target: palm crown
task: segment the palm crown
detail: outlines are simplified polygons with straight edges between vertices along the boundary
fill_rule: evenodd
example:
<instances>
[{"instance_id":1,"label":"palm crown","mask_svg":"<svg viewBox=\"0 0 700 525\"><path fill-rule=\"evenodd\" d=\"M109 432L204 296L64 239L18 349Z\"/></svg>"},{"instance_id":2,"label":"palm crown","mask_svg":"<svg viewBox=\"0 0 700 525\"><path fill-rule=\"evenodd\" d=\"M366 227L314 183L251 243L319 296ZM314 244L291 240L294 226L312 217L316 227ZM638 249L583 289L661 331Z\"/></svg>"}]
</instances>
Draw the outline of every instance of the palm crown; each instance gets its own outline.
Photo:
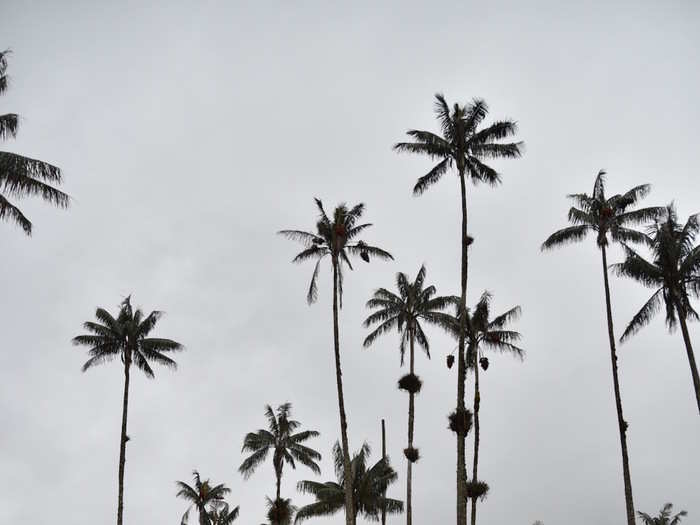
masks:
<instances>
[{"instance_id":1,"label":"palm crown","mask_svg":"<svg viewBox=\"0 0 700 525\"><path fill-rule=\"evenodd\" d=\"M657 517L653 517L643 512L638 512L639 517L640 517L645 525L679 525L681 521L681 518L687 516L687 511L682 511L672 516L673 506L671 503L666 503Z\"/></svg>"},{"instance_id":2,"label":"palm crown","mask_svg":"<svg viewBox=\"0 0 700 525\"><path fill-rule=\"evenodd\" d=\"M227 503L224 503L209 511L208 516L212 525L230 525L238 518L239 512L239 507L237 506L231 510Z\"/></svg>"},{"instance_id":3,"label":"palm crown","mask_svg":"<svg viewBox=\"0 0 700 525\"><path fill-rule=\"evenodd\" d=\"M516 134L517 126L515 122L508 120L497 121L482 129L478 129L488 114L488 106L484 100L476 99L463 106L455 104L451 110L443 95L436 93L435 112L440 123L442 136L428 131L410 130L407 133L414 141L397 143L394 147L395 151L422 154L440 161L425 175L419 178L413 189L414 195L420 195L440 179L450 167L455 166L460 174L467 174L474 183L484 182L496 186L500 181L499 173L483 161L487 159L506 158L516 158L521 156L522 142L501 143L500 141Z\"/></svg>"},{"instance_id":4,"label":"palm crown","mask_svg":"<svg viewBox=\"0 0 700 525\"><path fill-rule=\"evenodd\" d=\"M199 472L193 470L194 483L193 487L182 481L177 481L176 484L179 489L176 496L189 502L190 505L182 517L181 524L186 525L189 519L189 514L192 508L196 509L199 515L199 521L200 525L212 525L212 516L218 519L220 516L220 512L226 505L224 497L232 491L223 484L212 485L209 480L202 481ZM238 515L238 507L231 511Z\"/></svg>"},{"instance_id":5,"label":"palm crown","mask_svg":"<svg viewBox=\"0 0 700 525\"><path fill-rule=\"evenodd\" d=\"M377 247L371 246L358 238L363 231L372 225L370 223L358 224L364 210L364 204L360 203L349 209L344 203L337 206L330 217L326 214L321 200L315 199L320 216L316 226L316 233L297 230L283 230L278 233L290 239L299 241L307 247L294 258L292 262L299 263L311 259L315 259L316 263L307 295L308 304L314 303L317 298L317 281L321 260L328 255L338 264L338 287L340 300L342 305L343 264L353 270L349 256L360 256L365 262L369 262L371 256L383 259L394 259L389 253Z\"/></svg>"},{"instance_id":6,"label":"palm crown","mask_svg":"<svg viewBox=\"0 0 700 525\"><path fill-rule=\"evenodd\" d=\"M27 235L32 235L32 222L7 198L19 198L38 195L44 200L58 207L64 208L68 206L70 200L68 196L50 185L62 183L62 177L60 169L48 163L9 152L0 151L0 220L8 219L20 226ZM17 114L9 113L0 115L0 141L17 136L19 118ZM5 92L8 86L8 78L6 74L8 51L0 51L0 96Z\"/></svg>"}]
</instances>

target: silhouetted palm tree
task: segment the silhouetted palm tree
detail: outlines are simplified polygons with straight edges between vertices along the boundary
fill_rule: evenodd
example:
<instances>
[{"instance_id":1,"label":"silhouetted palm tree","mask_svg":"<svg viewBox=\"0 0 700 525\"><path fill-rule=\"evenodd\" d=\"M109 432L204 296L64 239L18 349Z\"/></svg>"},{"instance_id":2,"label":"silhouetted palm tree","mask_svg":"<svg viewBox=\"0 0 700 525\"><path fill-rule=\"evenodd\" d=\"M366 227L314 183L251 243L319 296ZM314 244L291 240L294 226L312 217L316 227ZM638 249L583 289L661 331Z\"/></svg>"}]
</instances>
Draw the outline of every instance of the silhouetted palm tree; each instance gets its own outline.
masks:
<instances>
[{"instance_id":1,"label":"silhouetted palm tree","mask_svg":"<svg viewBox=\"0 0 700 525\"><path fill-rule=\"evenodd\" d=\"M651 227L649 241L653 255L653 261L647 261L630 247L624 246L627 256L624 262L614 266L617 273L634 279L646 286L657 289L652 296L630 322L620 340L625 340L646 325L658 311L663 303L666 310L666 321L670 330L680 324L690 366L698 408L700 412L700 380L687 325L687 319L698 320L698 314L693 308L690 301L691 296L700 297L700 246L693 246L700 227L698 215L690 216L685 225L678 223L676 211L671 204L666 209L664 220Z\"/></svg>"},{"instance_id":2,"label":"silhouetted palm tree","mask_svg":"<svg viewBox=\"0 0 700 525\"><path fill-rule=\"evenodd\" d=\"M545 250L582 240L591 232L597 235L597 245L601 252L609 340L614 392L621 446L627 518L628 525L633 525L635 521L633 499L627 447L626 433L628 425L623 416L611 305L606 248L609 243L608 237L615 242L647 242L645 235L628 227L651 221L659 215L661 208L654 207L632 210L633 206L650 192L650 185L640 185L623 194L618 194L605 198L605 173L602 169L596 177L592 194L575 194L567 196L576 204L569 211L568 218L573 225L555 232L543 244L541 248Z\"/></svg>"},{"instance_id":3,"label":"silhouetted palm tree","mask_svg":"<svg viewBox=\"0 0 700 525\"><path fill-rule=\"evenodd\" d=\"M681 521L681 518L687 516L687 511L682 511L672 516L673 506L671 503L666 503L656 518L642 512L638 512L639 517L641 518L645 525L679 525Z\"/></svg>"},{"instance_id":4,"label":"silhouetted palm tree","mask_svg":"<svg viewBox=\"0 0 700 525\"><path fill-rule=\"evenodd\" d=\"M273 464L276 480L276 501L280 499L280 488L284 463L288 464L295 470L297 461L311 469L315 474L320 474L320 469L316 461L320 460L321 456L317 451L302 444L309 439L319 436L319 432L311 430L296 432L302 424L298 421L291 419L291 403L286 403L279 406L276 414L270 406L266 406L265 415L268 421L268 430L261 429L255 432L249 433L245 436L242 451L251 453L239 467L239 471L246 479L250 477L259 465L264 462L271 450L273 454Z\"/></svg>"},{"instance_id":5,"label":"silhouetted palm tree","mask_svg":"<svg viewBox=\"0 0 700 525\"><path fill-rule=\"evenodd\" d=\"M48 163L9 152L0 151L0 219L6 219L11 220L21 227L28 236L32 234L32 223L8 198L20 198L37 195L47 202L60 208L66 208L69 204L69 196L50 185L62 183L62 177L60 169ZM12 113L0 114L0 141L15 137L18 131L19 115ZM9 83L6 73L9 50L0 51L0 96L6 91Z\"/></svg>"},{"instance_id":6,"label":"silhouetted palm tree","mask_svg":"<svg viewBox=\"0 0 700 525\"><path fill-rule=\"evenodd\" d=\"M421 320L430 323L439 323L435 316L452 303L452 298L436 296L435 286L424 287L426 268L422 265L414 281L410 282L406 274L398 273L396 279L397 294L382 288L378 289L365 306L375 310L364 322L365 327L377 326L364 340L364 346L369 347L379 336L396 328L400 336L400 343L399 347L402 366L407 344L409 349L410 372L399 380L399 387L409 392L408 423L408 446L404 452L408 461L407 470L407 486L406 509L407 525L412 525L412 465L419 457L418 450L413 447L414 429L414 395L420 391L422 383L414 369L415 355L414 349L416 341L430 359L429 343L421 325Z\"/></svg>"},{"instance_id":7,"label":"silhouetted palm tree","mask_svg":"<svg viewBox=\"0 0 700 525\"><path fill-rule=\"evenodd\" d=\"M268 509L267 516L270 525L290 525L297 510L297 508L291 503L291 499L278 498L274 501L267 497L266 498L266 505Z\"/></svg>"},{"instance_id":8,"label":"silhouetted palm tree","mask_svg":"<svg viewBox=\"0 0 700 525\"><path fill-rule=\"evenodd\" d=\"M411 130L407 132L413 141L397 143L394 147L396 151L420 154L439 161L427 174L418 179L413 191L415 195L420 195L436 182L452 167L456 168L460 183L462 220L461 235L461 292L460 303L462 310L466 309L468 262L468 247L473 240L468 235L468 223L466 189L466 178L470 179L474 184L485 183L495 186L500 183L500 174L484 162L488 159L501 158L518 158L521 154L522 142L502 144L501 140L514 136L517 130L515 122L509 120L497 121L486 127L478 129L488 114L488 106L484 100L476 99L463 106L455 104L451 110L443 95L436 94L435 112L441 128L441 136L428 131ZM458 426L457 453L457 525L466 525L466 508L465 491L466 475L464 426ZM466 375L464 339L459 339L457 413L465 418L464 385Z\"/></svg>"},{"instance_id":9,"label":"silhouetted palm tree","mask_svg":"<svg viewBox=\"0 0 700 525\"><path fill-rule=\"evenodd\" d=\"M141 310L132 308L129 295L122 303L116 319L103 308L97 308L95 315L98 322L85 322L83 326L90 334L76 336L72 341L74 345L91 347L87 353L90 357L82 367L83 372L99 364L120 358L124 367L124 383L118 483L118 505L117 524L122 525L123 517L123 496L126 442L130 439L127 435L127 421L130 372L132 363L150 378L155 376L149 363L154 363L175 369L176 365L175 361L165 355L165 353L182 350L182 345L169 339L148 337L163 314L159 311L154 311L145 317Z\"/></svg>"},{"instance_id":10,"label":"silhouetted palm tree","mask_svg":"<svg viewBox=\"0 0 700 525\"><path fill-rule=\"evenodd\" d=\"M237 506L231 510L226 502L219 507L214 509L209 512L209 518L212 525L229 525L237 519L239 514L239 507Z\"/></svg>"},{"instance_id":11,"label":"silhouetted palm tree","mask_svg":"<svg viewBox=\"0 0 700 525\"><path fill-rule=\"evenodd\" d=\"M367 263L372 256L382 259L392 259L391 255L382 249L367 244L358 238L363 231L372 224L357 224L364 211L364 203L349 208L344 203L337 206L330 218L326 213L320 200L315 199L320 215L316 225L316 233L296 230L285 230L278 232L287 238L303 243L306 247L292 261L297 263L315 258L316 263L307 295L307 301L311 304L317 299L317 281L321 261L326 257L330 258L333 274L333 318L335 367L342 445L345 461L344 469L347 477L350 472L349 448L347 433L347 416L345 411L340 358L338 311L342 306L343 278L343 265L353 270L349 256L359 256ZM352 495L348 486L345 504L347 525L352 525Z\"/></svg>"},{"instance_id":12,"label":"silhouetted palm tree","mask_svg":"<svg viewBox=\"0 0 700 525\"><path fill-rule=\"evenodd\" d=\"M337 482L299 481L297 490L315 496L316 501L299 509L296 515L295 523L309 518L332 515L344 508L346 488L350 488L354 508L351 514L351 524L355 525L360 514L373 521L379 521L383 508L388 513L393 514L403 512L403 505L401 501L385 497L386 488L397 480L397 475L387 460L381 459L369 468L370 447L365 443L360 450L352 457L350 475L351 483L345 483L348 478L345 474L343 451L336 441L333 451Z\"/></svg>"},{"instance_id":13,"label":"silhouetted palm tree","mask_svg":"<svg viewBox=\"0 0 700 525\"><path fill-rule=\"evenodd\" d=\"M182 481L177 481L176 484L179 489L176 496L187 501L191 504L182 516L181 525L187 525L190 511L194 508L198 512L199 520L199 525L213 525L212 518L220 519L220 513L225 507L228 515L235 514L231 521L238 515L238 506L229 513L228 512L228 506L224 500L224 496L232 492L224 484L212 485L209 480L201 481L199 472L193 470L194 483L193 487Z\"/></svg>"}]
</instances>

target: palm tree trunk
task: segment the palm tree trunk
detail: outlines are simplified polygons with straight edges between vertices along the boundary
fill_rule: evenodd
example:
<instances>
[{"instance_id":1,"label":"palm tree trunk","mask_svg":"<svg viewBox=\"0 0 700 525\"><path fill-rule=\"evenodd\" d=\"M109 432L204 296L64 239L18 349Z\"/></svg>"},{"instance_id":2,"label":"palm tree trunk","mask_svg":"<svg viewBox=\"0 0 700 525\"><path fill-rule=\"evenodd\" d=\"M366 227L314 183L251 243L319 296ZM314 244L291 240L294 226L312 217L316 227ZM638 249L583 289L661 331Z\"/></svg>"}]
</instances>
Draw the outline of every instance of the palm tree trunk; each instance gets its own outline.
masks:
<instances>
[{"instance_id":1,"label":"palm tree trunk","mask_svg":"<svg viewBox=\"0 0 700 525\"><path fill-rule=\"evenodd\" d=\"M609 284L607 259L605 246L601 247L603 270L608 329L611 356L611 360L615 398L621 447L625 496L626 503L627 521L628 525L635 525L635 517L628 455L626 435L627 424L623 416L622 403L621 399L618 375L618 370L612 314Z\"/></svg>"},{"instance_id":2,"label":"palm tree trunk","mask_svg":"<svg viewBox=\"0 0 700 525\"><path fill-rule=\"evenodd\" d=\"M686 321L686 313L684 308L677 305L677 309L679 314L679 319L682 333L687 353L692 375L697 403L699 412L700 412L700 379L691 343Z\"/></svg>"},{"instance_id":3,"label":"palm tree trunk","mask_svg":"<svg viewBox=\"0 0 700 525\"><path fill-rule=\"evenodd\" d=\"M276 501L280 501L281 478L281 473L276 473Z\"/></svg>"},{"instance_id":4,"label":"palm tree trunk","mask_svg":"<svg viewBox=\"0 0 700 525\"><path fill-rule=\"evenodd\" d=\"M386 447L385 424L385 420L383 419L381 420L382 436L382 460L386 461ZM386 506L383 504L381 512L381 524L386 525ZM383 493L383 497L386 498L386 488Z\"/></svg>"},{"instance_id":5,"label":"palm tree trunk","mask_svg":"<svg viewBox=\"0 0 700 525\"><path fill-rule=\"evenodd\" d=\"M473 468L472 481L476 483L477 479L479 451L480 436L479 423L480 396L479 383L479 374L478 351L475 347L473 357L474 367L475 373L474 402L473 408L474 412L474 449ZM476 525L476 512L477 498L472 498L471 515L471 525Z\"/></svg>"},{"instance_id":6,"label":"palm tree trunk","mask_svg":"<svg viewBox=\"0 0 700 525\"><path fill-rule=\"evenodd\" d=\"M343 456L343 460L345 483L345 505L346 525L354 525L355 519L355 515L353 503L352 484L352 477L350 461L350 456L347 432L347 418L345 410L340 359L339 340L338 305L338 266L339 262L336 256L333 256L332 262L333 268L333 312L334 334L334 349L336 376L340 421Z\"/></svg>"},{"instance_id":7,"label":"palm tree trunk","mask_svg":"<svg viewBox=\"0 0 700 525\"><path fill-rule=\"evenodd\" d=\"M127 436L127 423L128 403L131 357L129 351L125 352L124 373L125 378L124 381L123 402L122 419L120 445L120 451L118 475L118 506L117 525L122 525L123 521L123 499L124 481L125 459Z\"/></svg>"},{"instance_id":8,"label":"palm tree trunk","mask_svg":"<svg viewBox=\"0 0 700 525\"><path fill-rule=\"evenodd\" d=\"M412 461L408 458L407 465L407 484L406 513L407 525L412 525ZM409 396L408 430L408 445L409 449L413 449L414 425L414 414L415 410L414 403L414 393L410 391ZM414 342L415 338L413 330L411 328L409 332L410 342L410 374L414 375Z\"/></svg>"},{"instance_id":9,"label":"palm tree trunk","mask_svg":"<svg viewBox=\"0 0 700 525\"><path fill-rule=\"evenodd\" d=\"M465 453L465 434L462 425L458 425L457 452L457 525L466 525L467 518L466 513L465 484L467 479ZM460 307L462 318L466 308L467 278L468 265L466 185L463 167L459 172L461 191L462 224L461 231L461 288ZM458 353L458 376L457 399L457 410L458 416L465 413L465 391L466 369L464 352L465 348L464 330L460 330Z\"/></svg>"}]
</instances>

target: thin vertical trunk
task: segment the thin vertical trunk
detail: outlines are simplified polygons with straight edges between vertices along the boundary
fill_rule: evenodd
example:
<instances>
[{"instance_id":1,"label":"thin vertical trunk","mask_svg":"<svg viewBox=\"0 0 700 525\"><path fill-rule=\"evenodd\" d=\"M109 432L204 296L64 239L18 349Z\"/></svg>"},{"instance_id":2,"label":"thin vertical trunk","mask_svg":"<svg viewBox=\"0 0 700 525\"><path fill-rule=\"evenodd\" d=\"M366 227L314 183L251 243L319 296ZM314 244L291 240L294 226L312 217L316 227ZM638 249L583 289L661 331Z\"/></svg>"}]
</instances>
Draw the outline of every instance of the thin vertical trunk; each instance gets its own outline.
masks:
<instances>
[{"instance_id":1,"label":"thin vertical trunk","mask_svg":"<svg viewBox=\"0 0 700 525\"><path fill-rule=\"evenodd\" d=\"M127 424L128 402L129 390L130 370L131 358L129 350L125 351L124 368L124 380L123 403L120 448L120 452L118 474L118 506L117 525L122 525L123 521L123 497L124 483L125 461L127 434Z\"/></svg>"},{"instance_id":2,"label":"thin vertical trunk","mask_svg":"<svg viewBox=\"0 0 700 525\"><path fill-rule=\"evenodd\" d=\"M334 349L336 377L341 433L341 438L343 454L343 460L345 483L345 505L346 525L354 525L355 519L352 490L352 478L347 431L347 418L345 410L340 359L339 340L338 305L338 266L339 262L336 256L333 256L332 264L333 266L333 312L334 334Z\"/></svg>"},{"instance_id":3,"label":"thin vertical trunk","mask_svg":"<svg viewBox=\"0 0 700 525\"><path fill-rule=\"evenodd\" d=\"M412 525L412 461L407 458L407 486L406 513L407 525ZM414 411L415 413L414 400L415 394L410 391L409 396L408 432L408 445L409 449L413 449L414 425ZM415 336L412 328L409 329L410 345L410 374L414 375L414 344Z\"/></svg>"},{"instance_id":4,"label":"thin vertical trunk","mask_svg":"<svg viewBox=\"0 0 700 525\"><path fill-rule=\"evenodd\" d=\"M279 473L276 473L276 501L280 501L281 483L281 472L277 472Z\"/></svg>"},{"instance_id":5,"label":"thin vertical trunk","mask_svg":"<svg viewBox=\"0 0 700 525\"><path fill-rule=\"evenodd\" d=\"M635 517L628 454L626 437L627 425L624 419L623 414L618 375L618 370L612 314L609 284L607 259L605 246L601 247L603 270L608 329L614 390L622 455L624 487L626 505L627 521L628 525L635 525Z\"/></svg>"},{"instance_id":6,"label":"thin vertical trunk","mask_svg":"<svg viewBox=\"0 0 700 525\"><path fill-rule=\"evenodd\" d=\"M686 321L686 313L684 308L677 306L677 310L679 315L679 320L689 362L695 390L696 400L699 412L700 412L700 379L689 334Z\"/></svg>"},{"instance_id":7,"label":"thin vertical trunk","mask_svg":"<svg viewBox=\"0 0 700 525\"><path fill-rule=\"evenodd\" d=\"M479 376L478 349L475 347L473 356L475 375L474 400L473 411L474 409L474 448L473 469L472 480L475 484L477 480L480 436L479 417L480 401ZM477 498L472 498L471 515L471 525L476 525L476 512Z\"/></svg>"},{"instance_id":8,"label":"thin vertical trunk","mask_svg":"<svg viewBox=\"0 0 700 525\"><path fill-rule=\"evenodd\" d=\"M385 424L385 420L383 419L381 420L382 436L382 460L386 462L386 447ZM382 525L386 525L386 506L383 504L381 514L381 521ZM386 487L383 493L383 497L386 498Z\"/></svg>"}]
</instances>

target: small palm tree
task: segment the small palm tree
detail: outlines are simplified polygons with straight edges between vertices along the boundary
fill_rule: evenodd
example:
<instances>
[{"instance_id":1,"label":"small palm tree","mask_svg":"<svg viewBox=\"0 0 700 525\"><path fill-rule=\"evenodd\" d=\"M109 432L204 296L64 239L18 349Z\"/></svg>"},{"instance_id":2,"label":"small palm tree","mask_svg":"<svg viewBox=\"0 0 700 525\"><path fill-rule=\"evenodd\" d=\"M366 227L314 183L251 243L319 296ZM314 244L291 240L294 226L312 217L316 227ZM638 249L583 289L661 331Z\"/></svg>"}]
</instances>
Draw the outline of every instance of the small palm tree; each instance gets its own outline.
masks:
<instances>
[{"instance_id":1,"label":"small palm tree","mask_svg":"<svg viewBox=\"0 0 700 525\"><path fill-rule=\"evenodd\" d=\"M265 415L268 421L268 430L261 429L247 434L244 439L242 451L251 453L239 467L239 472L247 479L253 474L258 466L265 461L270 451L273 451L273 464L276 480L276 501L280 500L280 488L284 464L286 463L294 469L297 461L311 469L315 474L320 474L320 469L316 461L320 460L321 456L317 451L302 444L309 439L320 435L318 431L311 430L296 432L302 424L298 421L291 419L291 403L286 403L279 406L276 414L270 406L266 406Z\"/></svg>"},{"instance_id":2,"label":"small palm tree","mask_svg":"<svg viewBox=\"0 0 700 525\"><path fill-rule=\"evenodd\" d=\"M0 220L5 219L13 221L29 236L32 232L32 222L8 199L13 197L19 199L29 196L39 196L45 201L60 208L67 208L70 201L69 196L50 185L53 184L62 184L62 175L60 169L48 163L9 152L0 151ZM16 137L19 121L19 115L12 113L0 115L0 141ZM0 96L8 89L8 77L6 73L9 50L0 51Z\"/></svg>"},{"instance_id":3,"label":"small palm tree","mask_svg":"<svg viewBox=\"0 0 700 525\"><path fill-rule=\"evenodd\" d=\"M373 521L379 521L383 508L387 513L395 514L403 511L403 502L385 496L387 487L396 481L397 475L386 459L381 459L370 468L369 464L370 447L365 443L351 460L351 473L349 477L345 476L343 452L340 446L336 441L333 451L337 482L299 481L298 486L299 492L315 495L316 501L299 509L296 516L295 523L314 517L333 515L345 507L345 496L346 488L350 488L353 500L353 511L351 515L351 524L355 525L360 514ZM346 483L349 478L352 482Z\"/></svg>"},{"instance_id":4,"label":"small palm tree","mask_svg":"<svg viewBox=\"0 0 700 525\"><path fill-rule=\"evenodd\" d=\"M225 506L228 514L228 507L223 498L232 491L223 484L212 485L209 479L202 481L197 470L193 471L194 483L193 487L182 481L177 481L176 484L179 489L176 496L189 502L190 505L184 514L181 521L181 525L187 525L190 511L194 508L198 512L199 520L199 525L212 525L212 518L220 519L222 509L223 511ZM231 520L232 522L238 514L238 506L231 513L236 515Z\"/></svg>"},{"instance_id":5,"label":"small palm tree","mask_svg":"<svg viewBox=\"0 0 700 525\"><path fill-rule=\"evenodd\" d=\"M338 311L342 306L343 280L343 269L345 265L352 270L352 266L349 256L360 256L365 262L369 262L371 257L382 259L394 259L391 255L384 250L366 243L358 238L371 224L358 224L364 212L364 203L349 208L344 203L337 206L331 216L327 215L320 200L315 199L320 216L316 224L316 233L297 230L285 230L278 232L283 236L302 243L305 247L292 261L298 263L308 260L317 260L307 294L307 302L311 305L317 298L317 281L321 262L326 256L330 258L333 274L333 321L335 369L343 454L345 475L350 477L349 447L347 433L347 418L344 401L340 355ZM346 511L346 525L352 525L352 496L349 486L346 491L345 507Z\"/></svg>"},{"instance_id":6,"label":"small palm tree","mask_svg":"<svg viewBox=\"0 0 700 525\"><path fill-rule=\"evenodd\" d=\"M230 510L228 503L223 503L220 507L212 509L209 513L209 518L212 525L229 525L237 519L239 514L239 507L237 506Z\"/></svg>"},{"instance_id":7,"label":"small palm tree","mask_svg":"<svg viewBox=\"0 0 700 525\"><path fill-rule=\"evenodd\" d=\"M440 324L438 315L452 303L452 298L436 296L435 286L425 286L426 268L422 265L414 281L410 282L406 274L398 273L396 278L397 294L382 288L378 289L367 303L367 308L375 310L363 323L366 328L377 326L364 340L364 347L370 347L379 336L396 328L400 336L399 350L403 366L406 348L408 345L409 351L410 372L399 380L399 388L409 391L408 422L408 446L404 452L408 461L407 470L407 485L406 508L407 525L412 524L412 465L418 458L418 450L413 446L415 409L414 404L414 397L420 390L422 383L420 379L415 373L415 342L419 345L430 359L429 343L421 325L421 321Z\"/></svg>"},{"instance_id":8,"label":"small palm tree","mask_svg":"<svg viewBox=\"0 0 700 525\"><path fill-rule=\"evenodd\" d=\"M486 163L488 159L521 157L522 142L503 143L502 140L514 136L517 131L516 123L509 120L498 121L479 129L488 114L488 106L483 99L474 99L471 103L461 106L455 103L451 110L442 94L436 94L435 112L442 131L440 135L428 131L410 130L406 133L413 141L397 143L394 147L395 151L419 154L439 161L427 174L419 178L413 189L414 195L420 195L439 180L451 168L456 168L460 183L462 220L461 235L461 309L466 310L468 262L468 247L473 240L468 235L468 222L466 188L467 177L475 184L484 183L494 186L501 182L500 174ZM465 440L464 425L459 425L457 436L457 525L466 525L465 485L466 481ZM457 402L457 413L466 414L464 395L464 384L466 376L465 355L465 341L461 338L459 342Z\"/></svg>"},{"instance_id":9,"label":"small palm tree","mask_svg":"<svg viewBox=\"0 0 700 525\"><path fill-rule=\"evenodd\" d=\"M133 310L129 296L121 304L120 311L115 319L105 308L97 308L95 315L98 322L85 322L83 326L90 334L76 336L72 341L74 345L89 347L88 353L90 357L81 368L83 372L93 367L120 357L124 368L124 383L118 483L118 499L117 524L122 525L123 517L123 499L126 444L129 439L127 435L127 419L129 395L130 369L132 364L142 371L150 378L155 377L150 362L175 369L177 364L166 353L182 350L181 344L169 339L148 337L164 313L156 310L145 316L140 309Z\"/></svg>"},{"instance_id":10,"label":"small palm tree","mask_svg":"<svg viewBox=\"0 0 700 525\"><path fill-rule=\"evenodd\" d=\"M656 518L642 512L638 512L639 517L640 517L645 525L679 525L681 521L681 518L687 516L687 512L684 510L672 516L673 506L671 503L666 503Z\"/></svg>"},{"instance_id":11,"label":"small palm tree","mask_svg":"<svg viewBox=\"0 0 700 525\"><path fill-rule=\"evenodd\" d=\"M298 508L291 504L291 499L277 498L275 501L266 496L266 505L268 510L267 515L270 525L290 525Z\"/></svg>"},{"instance_id":12,"label":"small palm tree","mask_svg":"<svg viewBox=\"0 0 700 525\"><path fill-rule=\"evenodd\" d=\"M567 196L576 204L569 211L568 218L573 225L562 229L552 234L542 245L541 249L546 250L584 239L590 233L595 233L598 247L601 252L609 342L615 400L621 446L627 518L628 525L634 525L635 519L626 435L628 426L623 415L618 373L608 274L607 251L609 239L615 242L629 242L644 243L648 239L641 233L629 227L645 223L656 218L663 208L651 207L634 210L634 206L650 192L650 186L645 184L633 188L626 193L605 197L605 173L602 169L596 177L592 194L575 194Z\"/></svg>"},{"instance_id":13,"label":"small palm tree","mask_svg":"<svg viewBox=\"0 0 700 525\"><path fill-rule=\"evenodd\" d=\"M699 320L698 314L691 305L690 298L700 296L700 246L693 246L700 227L699 215L690 216L685 225L679 224L674 206L670 205L666 208L664 220L651 227L649 241L654 259L649 262L628 246L624 246L627 256L624 262L614 266L617 274L633 278L644 285L656 289L652 296L632 319L622 336L621 341L626 340L649 322L664 303L666 311L666 323L672 331L679 323L685 345L692 375L698 408L700 412L700 380L687 325L687 319Z\"/></svg>"}]
</instances>

